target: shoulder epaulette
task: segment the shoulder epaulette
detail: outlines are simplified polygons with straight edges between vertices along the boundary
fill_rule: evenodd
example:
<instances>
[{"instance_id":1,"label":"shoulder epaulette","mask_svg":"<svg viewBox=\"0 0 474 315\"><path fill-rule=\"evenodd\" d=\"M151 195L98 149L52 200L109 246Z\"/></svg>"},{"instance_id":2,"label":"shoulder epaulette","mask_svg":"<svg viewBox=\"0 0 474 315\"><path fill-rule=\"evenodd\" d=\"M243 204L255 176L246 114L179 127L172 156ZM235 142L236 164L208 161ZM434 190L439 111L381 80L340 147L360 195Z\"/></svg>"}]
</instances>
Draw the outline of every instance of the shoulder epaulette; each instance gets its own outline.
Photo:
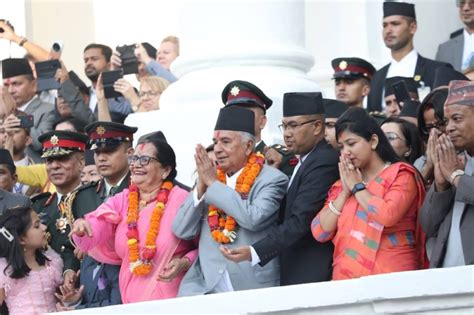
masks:
<instances>
[{"instance_id":1,"label":"shoulder epaulette","mask_svg":"<svg viewBox=\"0 0 474 315\"><path fill-rule=\"evenodd\" d=\"M79 192L83 190L84 190L96 187L96 186L100 185L100 182L102 181L94 181L92 182L91 182L85 185L80 186L77 190Z\"/></svg>"},{"instance_id":2,"label":"shoulder epaulette","mask_svg":"<svg viewBox=\"0 0 474 315\"><path fill-rule=\"evenodd\" d=\"M275 144L270 147L272 148L279 152L280 154L285 155L291 155L292 153L284 146L280 144Z\"/></svg>"},{"instance_id":3,"label":"shoulder epaulette","mask_svg":"<svg viewBox=\"0 0 474 315\"><path fill-rule=\"evenodd\" d=\"M31 202L33 203L39 201L43 199L46 199L53 195L55 195L48 192L43 192L45 193L41 193L34 196L30 198Z\"/></svg>"}]
</instances>

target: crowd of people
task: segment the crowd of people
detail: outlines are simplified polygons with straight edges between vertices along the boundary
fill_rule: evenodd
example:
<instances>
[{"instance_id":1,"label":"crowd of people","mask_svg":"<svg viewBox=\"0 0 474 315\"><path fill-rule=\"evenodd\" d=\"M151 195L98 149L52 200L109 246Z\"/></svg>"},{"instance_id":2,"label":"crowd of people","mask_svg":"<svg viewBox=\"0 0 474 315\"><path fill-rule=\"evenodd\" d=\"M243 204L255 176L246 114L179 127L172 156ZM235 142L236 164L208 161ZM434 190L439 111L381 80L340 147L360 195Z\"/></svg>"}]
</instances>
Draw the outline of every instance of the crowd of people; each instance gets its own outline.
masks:
<instances>
[{"instance_id":1,"label":"crowd of people","mask_svg":"<svg viewBox=\"0 0 474 315\"><path fill-rule=\"evenodd\" d=\"M436 61L421 57L413 47L413 38L418 26L413 3L384 2L383 36L393 60L378 71L367 61L356 57L338 57L332 61L336 100L324 98L320 92L286 92L283 96L283 115L280 126L285 145L264 143L261 137L273 101L258 87L249 81L235 80L223 87L221 108L212 134L195 147L196 182L190 188L177 180L176 155L163 132L156 131L134 140L138 127L124 125L124 118L133 112L159 110L159 95L177 79L170 70L170 64L179 54L178 38L166 37L158 50L146 42L133 47L139 91L122 77L110 84L105 73L122 68L129 61L122 52L94 42L84 49L84 72L93 84L89 87L73 72L68 72L62 62L49 79L59 88L38 90L44 77L38 65L52 57L45 49L16 34L10 24L0 20L1 38L17 43L28 51L27 57L2 60L3 85L0 100L0 299L2 314L37 313L74 310L119 304L333 280L353 279L377 274L474 264L474 249L471 242L474 231L474 86L473 77L474 55L474 0L458 0L459 13L465 28L439 47ZM111 90L119 95L106 97Z\"/></svg>"}]
</instances>

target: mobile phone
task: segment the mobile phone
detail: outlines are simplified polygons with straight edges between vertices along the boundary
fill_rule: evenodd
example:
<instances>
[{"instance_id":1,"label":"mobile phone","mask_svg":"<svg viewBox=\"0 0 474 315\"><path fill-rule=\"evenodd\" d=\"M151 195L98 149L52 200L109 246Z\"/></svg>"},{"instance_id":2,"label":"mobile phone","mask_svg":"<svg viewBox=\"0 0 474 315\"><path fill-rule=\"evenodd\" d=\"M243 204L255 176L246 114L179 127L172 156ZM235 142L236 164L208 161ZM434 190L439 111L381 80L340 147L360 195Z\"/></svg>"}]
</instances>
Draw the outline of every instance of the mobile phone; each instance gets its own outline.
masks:
<instances>
[{"instance_id":1,"label":"mobile phone","mask_svg":"<svg viewBox=\"0 0 474 315\"><path fill-rule=\"evenodd\" d=\"M34 125L34 116L32 115L25 115L23 116L19 116L18 118L20 119L20 123L19 127L22 128L32 128Z\"/></svg>"},{"instance_id":2,"label":"mobile phone","mask_svg":"<svg viewBox=\"0 0 474 315\"><path fill-rule=\"evenodd\" d=\"M138 73L138 60L136 56L135 55L135 45L131 44L133 45L129 45L117 46L116 49L120 54L120 56L122 63L123 75L129 74Z\"/></svg>"},{"instance_id":3,"label":"mobile phone","mask_svg":"<svg viewBox=\"0 0 474 315\"><path fill-rule=\"evenodd\" d=\"M123 78L123 72L120 68L119 70L115 70L104 72L102 74L102 81L104 90L104 94L105 98L113 98L122 96L123 95L119 92L115 91L113 86L116 81L121 78Z\"/></svg>"},{"instance_id":4,"label":"mobile phone","mask_svg":"<svg viewBox=\"0 0 474 315\"><path fill-rule=\"evenodd\" d=\"M400 80L392 84L392 89L393 87L395 97L398 103L403 102L404 102L411 99L407 86L404 80Z\"/></svg>"},{"instance_id":5,"label":"mobile phone","mask_svg":"<svg viewBox=\"0 0 474 315\"><path fill-rule=\"evenodd\" d=\"M49 60L40 62L36 62L35 65L37 76L37 91L42 91L60 89L61 85L55 78L56 71L61 68L61 64L58 60L54 59L55 60Z\"/></svg>"}]
</instances>

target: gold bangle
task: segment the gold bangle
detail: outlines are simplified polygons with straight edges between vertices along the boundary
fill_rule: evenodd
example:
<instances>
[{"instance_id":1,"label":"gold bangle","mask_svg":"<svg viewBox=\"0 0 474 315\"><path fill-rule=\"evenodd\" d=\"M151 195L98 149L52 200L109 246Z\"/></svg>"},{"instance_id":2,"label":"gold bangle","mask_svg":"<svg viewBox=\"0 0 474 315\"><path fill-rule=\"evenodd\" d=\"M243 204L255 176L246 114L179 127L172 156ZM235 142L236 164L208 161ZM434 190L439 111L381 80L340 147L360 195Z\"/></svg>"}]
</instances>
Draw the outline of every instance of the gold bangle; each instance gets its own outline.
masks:
<instances>
[{"instance_id":1,"label":"gold bangle","mask_svg":"<svg viewBox=\"0 0 474 315\"><path fill-rule=\"evenodd\" d=\"M17 44L21 47L23 47L23 45L29 40L25 37L21 37L21 41Z\"/></svg>"}]
</instances>

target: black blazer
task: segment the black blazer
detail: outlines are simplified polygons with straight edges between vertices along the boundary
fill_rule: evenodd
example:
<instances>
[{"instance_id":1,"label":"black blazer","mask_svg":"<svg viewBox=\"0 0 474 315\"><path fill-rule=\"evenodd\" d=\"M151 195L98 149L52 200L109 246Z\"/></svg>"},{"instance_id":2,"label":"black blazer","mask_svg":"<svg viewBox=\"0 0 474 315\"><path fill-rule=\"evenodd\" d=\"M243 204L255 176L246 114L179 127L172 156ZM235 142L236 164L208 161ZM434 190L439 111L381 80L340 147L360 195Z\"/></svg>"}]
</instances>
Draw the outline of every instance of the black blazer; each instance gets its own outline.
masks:
<instances>
[{"instance_id":1,"label":"black blazer","mask_svg":"<svg viewBox=\"0 0 474 315\"><path fill-rule=\"evenodd\" d=\"M332 242L319 243L312 237L310 225L313 218L323 206L329 189L338 178L338 159L339 153L330 146L325 140L321 140L307 157L298 170L293 180L280 209L280 215L281 223L273 227L268 236L253 245L263 265L279 254L280 258L281 285L288 285L331 280L332 268L333 246Z\"/></svg>"},{"instance_id":2,"label":"black blazer","mask_svg":"<svg viewBox=\"0 0 474 315\"><path fill-rule=\"evenodd\" d=\"M390 64L388 64L377 71L374 75L371 81L371 89L368 98L367 109L369 112L374 111L383 111L381 106L383 99L383 93L385 81L388 71ZM414 75L414 77L421 76L419 81L423 81L424 83L432 88L434 82L435 72L438 67L446 66L452 68L451 64L440 62L426 58L418 54L418 57Z\"/></svg>"}]
</instances>

